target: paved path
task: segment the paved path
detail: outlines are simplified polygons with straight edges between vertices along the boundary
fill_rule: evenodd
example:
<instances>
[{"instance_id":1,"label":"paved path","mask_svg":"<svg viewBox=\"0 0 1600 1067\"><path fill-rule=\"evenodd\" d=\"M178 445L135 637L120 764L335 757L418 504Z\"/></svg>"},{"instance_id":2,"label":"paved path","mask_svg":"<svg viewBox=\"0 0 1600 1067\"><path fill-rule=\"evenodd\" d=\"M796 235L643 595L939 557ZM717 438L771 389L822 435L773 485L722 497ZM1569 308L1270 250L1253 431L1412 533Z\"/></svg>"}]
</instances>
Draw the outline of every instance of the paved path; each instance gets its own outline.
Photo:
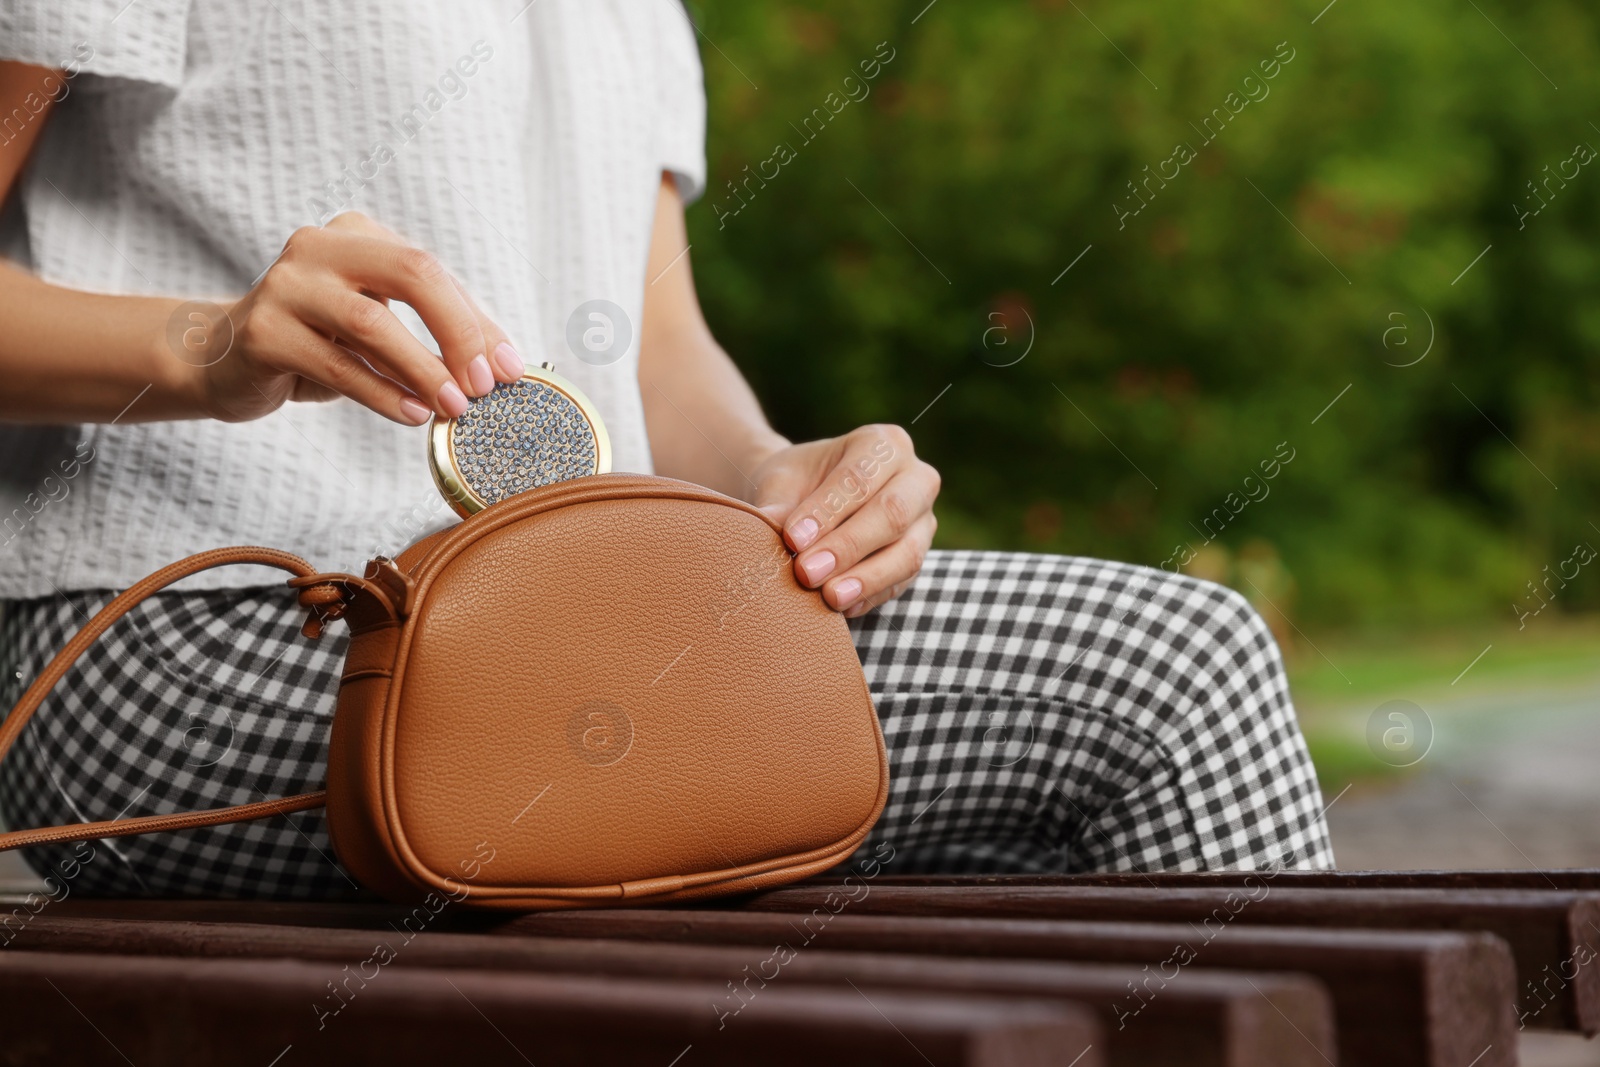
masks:
<instances>
[{"instance_id":1,"label":"paved path","mask_svg":"<svg viewBox=\"0 0 1600 1067\"><path fill-rule=\"evenodd\" d=\"M1600 680L1538 692L1483 692L1432 706L1419 701L1433 720L1436 736L1433 749L1407 778L1377 787L1355 786L1327 811L1341 868L1526 868L1600 865Z\"/></svg>"},{"instance_id":2,"label":"paved path","mask_svg":"<svg viewBox=\"0 0 1600 1067\"><path fill-rule=\"evenodd\" d=\"M1582 684L1474 693L1421 704L1436 728L1434 747L1407 777L1378 787L1354 786L1327 810L1337 861L1341 867L1373 869L1482 868L1534 869L1544 867L1600 866L1600 678ZM1600 1067L1600 1039L1589 1041L1577 1035L1525 1033L1521 1061L1524 1067Z\"/></svg>"}]
</instances>

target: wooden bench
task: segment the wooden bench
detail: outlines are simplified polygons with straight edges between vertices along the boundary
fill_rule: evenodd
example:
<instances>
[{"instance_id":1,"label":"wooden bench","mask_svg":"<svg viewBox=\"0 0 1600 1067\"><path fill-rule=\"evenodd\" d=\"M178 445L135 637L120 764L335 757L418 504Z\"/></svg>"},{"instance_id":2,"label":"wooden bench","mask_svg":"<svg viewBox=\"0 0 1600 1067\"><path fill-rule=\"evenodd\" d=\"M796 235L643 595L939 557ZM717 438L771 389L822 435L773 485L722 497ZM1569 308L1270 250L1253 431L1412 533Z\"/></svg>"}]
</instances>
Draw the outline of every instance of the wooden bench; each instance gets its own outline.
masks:
<instances>
[{"instance_id":1,"label":"wooden bench","mask_svg":"<svg viewBox=\"0 0 1600 1067\"><path fill-rule=\"evenodd\" d=\"M0 1064L412 1064L832 1064L1293 1067L1327 1064L1511 1067L1521 1026L1594 1032L1599 1026L1600 870L1525 872L1194 874L1143 875L823 878L754 897L699 906L494 916L449 909L432 916L381 903L317 904L204 901L33 901L0 930Z\"/></svg>"}]
</instances>

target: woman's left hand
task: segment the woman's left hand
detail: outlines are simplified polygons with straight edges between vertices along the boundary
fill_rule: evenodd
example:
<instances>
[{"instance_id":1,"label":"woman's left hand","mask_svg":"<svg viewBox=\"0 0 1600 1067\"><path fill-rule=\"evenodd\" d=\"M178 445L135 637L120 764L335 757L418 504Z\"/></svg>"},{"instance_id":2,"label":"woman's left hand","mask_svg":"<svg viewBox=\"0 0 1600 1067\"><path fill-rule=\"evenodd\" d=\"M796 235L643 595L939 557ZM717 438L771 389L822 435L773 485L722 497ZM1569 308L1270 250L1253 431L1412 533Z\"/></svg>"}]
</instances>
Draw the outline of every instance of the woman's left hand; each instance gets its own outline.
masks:
<instances>
[{"instance_id":1,"label":"woman's left hand","mask_svg":"<svg viewBox=\"0 0 1600 1067\"><path fill-rule=\"evenodd\" d=\"M821 589L825 602L853 618L899 595L918 573L938 524L931 508L942 484L937 470L916 457L910 435L898 425L866 425L843 436L784 447L767 456L753 474L752 502L783 525L787 543L796 552L795 573L802 585Z\"/></svg>"}]
</instances>

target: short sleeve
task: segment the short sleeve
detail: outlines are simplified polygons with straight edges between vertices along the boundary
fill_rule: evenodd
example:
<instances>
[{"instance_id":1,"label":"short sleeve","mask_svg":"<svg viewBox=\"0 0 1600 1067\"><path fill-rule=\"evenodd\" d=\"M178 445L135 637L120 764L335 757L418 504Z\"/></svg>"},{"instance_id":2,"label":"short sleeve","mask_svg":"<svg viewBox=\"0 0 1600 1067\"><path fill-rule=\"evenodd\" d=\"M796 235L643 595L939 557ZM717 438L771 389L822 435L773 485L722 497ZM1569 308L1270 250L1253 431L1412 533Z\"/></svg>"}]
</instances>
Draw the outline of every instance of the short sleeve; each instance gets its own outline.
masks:
<instances>
[{"instance_id":1,"label":"short sleeve","mask_svg":"<svg viewBox=\"0 0 1600 1067\"><path fill-rule=\"evenodd\" d=\"M705 137L706 133L706 104L701 63L697 43L697 32L684 5L675 1L656 5L666 16L658 38L660 83L659 90L660 111L657 124L662 169L674 175L680 196L686 205L702 196L706 185Z\"/></svg>"},{"instance_id":2,"label":"short sleeve","mask_svg":"<svg viewBox=\"0 0 1600 1067\"><path fill-rule=\"evenodd\" d=\"M64 70L74 76L80 73L139 80L177 89L181 84L185 65L189 0L0 0L0 59Z\"/></svg>"}]
</instances>

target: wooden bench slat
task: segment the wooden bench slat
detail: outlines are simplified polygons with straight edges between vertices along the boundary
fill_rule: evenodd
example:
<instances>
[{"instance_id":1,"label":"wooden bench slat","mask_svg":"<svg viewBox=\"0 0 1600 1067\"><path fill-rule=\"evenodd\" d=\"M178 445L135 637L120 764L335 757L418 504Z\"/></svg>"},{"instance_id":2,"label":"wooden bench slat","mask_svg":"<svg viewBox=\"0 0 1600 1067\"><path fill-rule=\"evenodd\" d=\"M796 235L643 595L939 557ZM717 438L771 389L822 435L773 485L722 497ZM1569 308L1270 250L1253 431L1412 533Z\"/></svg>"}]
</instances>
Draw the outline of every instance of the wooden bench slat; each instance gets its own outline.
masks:
<instances>
[{"instance_id":1,"label":"wooden bench slat","mask_svg":"<svg viewBox=\"0 0 1600 1067\"><path fill-rule=\"evenodd\" d=\"M1515 990L1506 947L1490 937L1457 939L1439 934L1333 934L1239 925L1206 947L1201 966L1273 970L1300 969L1321 977L1333 993L1340 1047L1353 1063L1454 1065L1472 1061L1487 1048L1479 1067L1511 1063L1516 1017L1508 1017ZM269 904L193 901L69 901L52 906L56 915L132 915L199 920L237 920L247 908L251 922L380 927L404 914L390 905ZM1194 928L1069 922L1077 932L1062 942L1060 929L1045 939L1045 958L1122 961L1157 967ZM714 921L768 921L761 915L673 910L651 922L649 912L569 913L504 921L473 917L466 923L498 924L504 933L561 933L565 936L663 936L662 929L683 927L683 917L691 917L700 937ZM1028 934L997 941L1001 949L959 935L972 924L945 919L900 939L841 944L835 935L826 944L846 949L1040 957ZM1550 1003L1529 1021L1548 1024L1562 989L1541 988ZM754 936L757 944L792 928L787 917ZM726 939L731 930L725 927L708 939ZM891 886L873 886L878 897ZM557 928L573 922L573 932Z\"/></svg>"},{"instance_id":2,"label":"wooden bench slat","mask_svg":"<svg viewBox=\"0 0 1600 1067\"><path fill-rule=\"evenodd\" d=\"M1216 926L1228 937L1237 927L1267 924L1344 928L1483 931L1497 935L1509 944L1517 965L1519 992L1516 1009L1523 1025L1600 1033L1600 967L1593 962L1600 951L1600 894L1567 891L1283 888L1269 875L1261 875L1254 886L1182 887L1171 888L1046 886L914 887L875 884L847 907L857 914L1039 918L1110 921L1182 922ZM756 910L811 911L843 896L843 890L809 887L774 891L750 899L745 906Z\"/></svg>"},{"instance_id":3,"label":"wooden bench slat","mask_svg":"<svg viewBox=\"0 0 1600 1067\"><path fill-rule=\"evenodd\" d=\"M351 963L365 959L380 936L398 945L394 965L664 978L710 979L729 987L706 1007L731 1023L770 986L855 984L862 989L937 990L1077 1001L1096 1011L1106 1035L1102 1047L1110 1067L1164 1067L1176 1063L1199 1067L1317 1067L1335 1060L1331 999L1321 983L1305 975L1193 970L1134 1016L1134 1025L1119 1026L1119 1011L1129 1014L1138 1002L1128 995L1148 976L1141 969L1125 965L1040 962L844 952L778 952L775 946L683 945L620 940L508 937L426 932L406 940L379 932L282 926L60 918L44 914L13 945L24 950L208 957L276 957Z\"/></svg>"},{"instance_id":4,"label":"wooden bench slat","mask_svg":"<svg viewBox=\"0 0 1600 1067\"><path fill-rule=\"evenodd\" d=\"M1189 924L1110 923L1045 920L898 917L843 914L804 915L676 909L563 912L523 916L496 927L498 935L628 938L677 942L770 945L787 942L797 948L1132 963L1158 976L1148 997L1128 996L1124 1011L1155 1003L1188 979L1191 968L1306 972L1322 980L1333 998L1339 1061L1369 1067L1513 1067L1516 1061L1515 974L1508 946L1489 934L1388 931L1334 931L1287 927L1241 926L1207 943L1202 932ZM1194 955L1164 987L1159 979L1169 973L1179 945L1191 946Z\"/></svg>"},{"instance_id":5,"label":"wooden bench slat","mask_svg":"<svg viewBox=\"0 0 1600 1067\"><path fill-rule=\"evenodd\" d=\"M313 1006L337 1003L327 984L344 974L330 964L285 960L233 960L20 952L0 954L0 1001L6 1005L5 1050L8 1062L89 1065L159 1064L198 1067L245 1063L294 1067L313 1064L480 1065L643 1063L670 1067L692 1047L692 1065L892 1064L907 1067L1030 1067L1099 1066L1099 1028L1090 1012L1058 1002L805 987L768 990L750 1003L736 1025L720 1030L707 1004L720 990L712 982L671 982L377 965L363 985L347 984L348 1000L337 1014L319 1016Z\"/></svg>"},{"instance_id":6,"label":"wooden bench slat","mask_svg":"<svg viewBox=\"0 0 1600 1067\"><path fill-rule=\"evenodd\" d=\"M44 904L38 913L61 917L106 918L160 921L233 922L336 928L376 929L400 922L414 910L385 902L261 901L252 900L100 898L73 895L61 900ZM20 934L30 919L29 912L19 904L0 905L0 942L6 941L8 930ZM18 925L6 927L6 914L15 915Z\"/></svg>"},{"instance_id":7,"label":"wooden bench slat","mask_svg":"<svg viewBox=\"0 0 1600 1067\"><path fill-rule=\"evenodd\" d=\"M1600 868L1579 868L1548 870L1390 871L1281 871L1271 876L1275 885L1298 888L1528 889L1535 890L1600 891ZM874 885L971 887L978 886L1092 886L1150 888L1238 886L1266 876L1264 872L1236 871L1202 871L1197 872L965 875L879 875L872 880ZM838 884L846 872L809 878L799 886Z\"/></svg>"}]
</instances>

